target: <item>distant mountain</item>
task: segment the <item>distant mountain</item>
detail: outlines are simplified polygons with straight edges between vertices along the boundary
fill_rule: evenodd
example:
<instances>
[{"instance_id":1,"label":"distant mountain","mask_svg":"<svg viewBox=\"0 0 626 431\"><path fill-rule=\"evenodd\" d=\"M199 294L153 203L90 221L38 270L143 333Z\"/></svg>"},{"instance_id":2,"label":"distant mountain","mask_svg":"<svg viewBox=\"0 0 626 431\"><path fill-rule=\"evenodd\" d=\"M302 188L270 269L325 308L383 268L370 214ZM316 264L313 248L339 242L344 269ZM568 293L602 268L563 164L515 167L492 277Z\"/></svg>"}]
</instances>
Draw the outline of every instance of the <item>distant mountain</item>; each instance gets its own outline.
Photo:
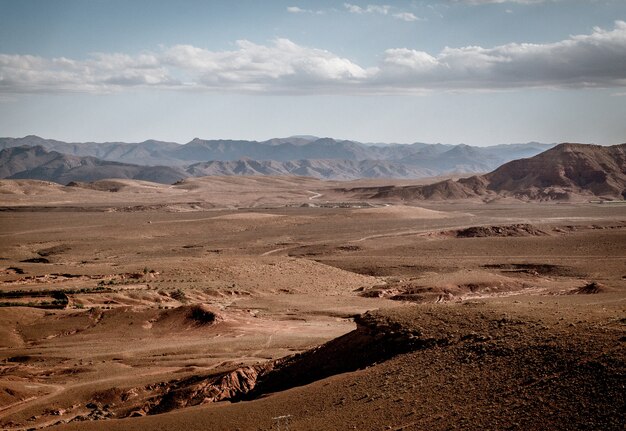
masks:
<instances>
[{"instance_id":1,"label":"distant mountain","mask_svg":"<svg viewBox=\"0 0 626 431\"><path fill-rule=\"evenodd\" d=\"M433 166L437 166L440 172L457 172L461 173L476 172L488 172L503 163L503 158L494 155L477 147L472 147L461 144L451 148L443 147L427 147L405 158L403 162L408 165L418 167Z\"/></svg>"},{"instance_id":2,"label":"distant mountain","mask_svg":"<svg viewBox=\"0 0 626 431\"><path fill-rule=\"evenodd\" d=\"M425 147L403 159L403 163L416 167L437 166L440 172L456 172L461 173L488 172L509 161L533 156L553 147L553 145L534 143L503 145L488 147L475 147L462 144L454 146L433 145Z\"/></svg>"},{"instance_id":3,"label":"distant mountain","mask_svg":"<svg viewBox=\"0 0 626 431\"><path fill-rule=\"evenodd\" d=\"M138 143L109 142L99 143L92 142L78 143L69 143L55 140L45 139L32 135L22 138L0 138L0 150L20 146L39 146L49 151L55 151L64 154L83 157L88 156L95 157L103 160L142 165L181 165L180 161L168 154L181 146L175 143L150 140Z\"/></svg>"},{"instance_id":4,"label":"distant mountain","mask_svg":"<svg viewBox=\"0 0 626 431\"><path fill-rule=\"evenodd\" d=\"M463 145L451 145L416 143L412 144L365 144L354 141L304 136L271 139L263 142L240 140L205 140L196 138L184 145L153 140L136 143L108 142L102 143L69 143L32 136L21 138L0 138L0 149L25 145L42 147L47 150L80 157L92 156L103 160L142 165L190 166L197 163L217 161L232 162L244 159L285 162L308 160L328 160L362 162L389 162L390 175L396 177L404 169L407 173L406 178L428 175L439 175L451 173L475 173L491 171L502 164L520 157L530 157L548 149L552 145L535 143L479 147ZM382 163L379 167L381 175L386 169Z\"/></svg>"},{"instance_id":5,"label":"distant mountain","mask_svg":"<svg viewBox=\"0 0 626 431\"><path fill-rule=\"evenodd\" d=\"M41 146L23 146L8 148L0 151L0 178L17 179L34 179L52 181L62 184L66 184L72 181L88 182L111 178L135 179L170 184L189 176L183 169L163 166L142 166L101 160L93 157L81 157L63 154L55 151L48 152Z\"/></svg>"},{"instance_id":6,"label":"distant mountain","mask_svg":"<svg viewBox=\"0 0 626 431\"><path fill-rule=\"evenodd\" d=\"M291 143L295 145L304 145L319 139L321 138L315 136L309 135L297 135L286 138L273 138L263 142L264 143L270 145L277 145L285 143Z\"/></svg>"},{"instance_id":7,"label":"distant mountain","mask_svg":"<svg viewBox=\"0 0 626 431\"><path fill-rule=\"evenodd\" d=\"M489 199L497 197L512 197L525 200L566 200L578 197L596 197L610 199L626 199L626 144L605 147L596 145L576 144L564 143L531 158L516 160L505 164L488 174L455 180L449 180L422 186L404 186L368 187L338 190L363 198L414 200L473 199Z\"/></svg>"},{"instance_id":8,"label":"distant mountain","mask_svg":"<svg viewBox=\"0 0 626 431\"><path fill-rule=\"evenodd\" d=\"M397 163L377 160L363 160L359 161L347 160L309 159L282 162L278 161L259 161L246 159L235 161L215 161L193 164L186 169L191 176L262 175L285 175L308 176L323 179L349 180L361 178L415 178L433 176L434 172L427 169L413 168Z\"/></svg>"},{"instance_id":9,"label":"distant mountain","mask_svg":"<svg viewBox=\"0 0 626 431\"><path fill-rule=\"evenodd\" d=\"M251 141L217 140L202 140L197 138L186 144L181 146L172 153L177 159L189 162L208 161L230 161L239 160L244 158L262 161L269 160L284 162L293 160L308 159L364 160L371 159L378 159L375 153L368 151L368 147L352 141L338 141L328 138L324 138L309 142L283 142L270 144Z\"/></svg>"}]
</instances>

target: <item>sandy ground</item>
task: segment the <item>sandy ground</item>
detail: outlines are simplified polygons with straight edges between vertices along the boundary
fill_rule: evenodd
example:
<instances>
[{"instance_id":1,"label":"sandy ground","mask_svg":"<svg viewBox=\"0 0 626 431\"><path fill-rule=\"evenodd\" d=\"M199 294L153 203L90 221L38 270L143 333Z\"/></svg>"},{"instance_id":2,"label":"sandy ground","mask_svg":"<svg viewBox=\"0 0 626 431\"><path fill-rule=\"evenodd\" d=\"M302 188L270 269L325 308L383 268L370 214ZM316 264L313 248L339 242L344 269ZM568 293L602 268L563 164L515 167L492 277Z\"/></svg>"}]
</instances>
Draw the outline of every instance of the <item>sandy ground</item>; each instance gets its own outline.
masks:
<instances>
[{"instance_id":1,"label":"sandy ground","mask_svg":"<svg viewBox=\"0 0 626 431\"><path fill-rule=\"evenodd\" d=\"M360 429L624 429L620 413L625 406L626 207L620 205L451 202L405 205L381 201L361 202L336 191L337 184L301 178L199 178L171 186L132 181L108 181L76 188L31 181L0 181L0 429L36 429L56 425L63 429L198 429Z\"/></svg>"}]
</instances>

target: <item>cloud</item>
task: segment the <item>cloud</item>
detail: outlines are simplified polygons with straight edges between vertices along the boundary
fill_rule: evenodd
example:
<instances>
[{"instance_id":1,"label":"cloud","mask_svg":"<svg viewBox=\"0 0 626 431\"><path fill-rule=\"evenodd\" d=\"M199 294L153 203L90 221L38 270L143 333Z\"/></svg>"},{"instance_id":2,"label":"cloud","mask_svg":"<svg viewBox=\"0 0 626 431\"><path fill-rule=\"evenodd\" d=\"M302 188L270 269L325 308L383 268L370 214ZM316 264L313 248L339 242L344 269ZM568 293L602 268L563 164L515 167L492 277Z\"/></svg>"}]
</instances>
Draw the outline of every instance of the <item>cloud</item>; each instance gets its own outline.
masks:
<instances>
[{"instance_id":1,"label":"cloud","mask_svg":"<svg viewBox=\"0 0 626 431\"><path fill-rule=\"evenodd\" d=\"M446 48L436 56L410 49L391 49L386 51L381 71L377 79L401 87L447 88L466 89L497 89L523 87L615 87L626 86L626 22L617 21L614 30L608 31L596 27L591 35L577 35L556 43L543 44L513 43L492 48L473 46L458 48Z\"/></svg>"},{"instance_id":2,"label":"cloud","mask_svg":"<svg viewBox=\"0 0 626 431\"><path fill-rule=\"evenodd\" d=\"M367 78L370 72L349 60L320 49L304 47L285 39L277 39L268 45L260 45L244 40L237 42L237 49L229 51L211 51L189 45L180 45L164 48L158 52L132 56L121 54L95 54L85 61L62 58L47 59L37 56L0 54L0 93L110 92L139 87L156 87L168 89L186 89L232 91L291 92L307 91L332 86L348 86Z\"/></svg>"},{"instance_id":3,"label":"cloud","mask_svg":"<svg viewBox=\"0 0 626 431\"><path fill-rule=\"evenodd\" d=\"M180 45L167 49L162 55L164 63L186 73L195 81L195 85L201 88L216 89L230 89L250 91L308 91L316 87L332 86L337 84L346 85L367 77L367 71L351 61L324 50L299 46L287 39L277 39L270 45L259 45L245 40L236 42L239 49L234 51L214 52L186 45Z\"/></svg>"},{"instance_id":4,"label":"cloud","mask_svg":"<svg viewBox=\"0 0 626 431\"><path fill-rule=\"evenodd\" d=\"M319 10L315 11L310 9L303 9L297 6L289 6L286 8L287 12L295 14L315 14L320 15L324 14L324 10Z\"/></svg>"},{"instance_id":5,"label":"cloud","mask_svg":"<svg viewBox=\"0 0 626 431\"><path fill-rule=\"evenodd\" d=\"M409 22L421 20L417 16L412 13L408 12L399 12L401 13L397 13L393 14L393 17L401 20Z\"/></svg>"},{"instance_id":6,"label":"cloud","mask_svg":"<svg viewBox=\"0 0 626 431\"><path fill-rule=\"evenodd\" d=\"M300 8L301 7L293 6L289 6L288 8L287 6L287 11L291 13L303 13L312 12L312 11Z\"/></svg>"},{"instance_id":7,"label":"cloud","mask_svg":"<svg viewBox=\"0 0 626 431\"><path fill-rule=\"evenodd\" d=\"M410 12L401 12L391 13L392 9L396 9L389 5L368 5L364 7L348 3L344 3L344 6L348 12L355 14L378 14L383 15L390 16L397 19L409 22L417 21L422 19Z\"/></svg>"},{"instance_id":8,"label":"cloud","mask_svg":"<svg viewBox=\"0 0 626 431\"><path fill-rule=\"evenodd\" d=\"M144 54L134 57L122 54L95 54L88 60L80 61L62 57L51 59L27 55L12 55L0 54L0 93L57 92L95 92L110 91L113 87L146 86L158 86L162 87L175 86L179 84L168 72L167 68L162 65L160 59L151 54Z\"/></svg>"},{"instance_id":9,"label":"cloud","mask_svg":"<svg viewBox=\"0 0 626 431\"><path fill-rule=\"evenodd\" d=\"M189 45L178 45L136 55L116 53L98 53L82 60L60 57L52 59L29 55L0 54L0 95L6 96L25 93L110 92L150 88L178 90L234 92L329 94L398 94L440 90L496 90L516 88L579 88L583 87L626 88L626 22L617 21L611 30L596 28L589 34L572 36L559 42L542 44L514 43L488 48L477 46L446 48L438 53L430 53L405 47L386 49L376 67L364 67L349 59L321 49L299 45L287 39L276 39L267 44L257 44L246 40L238 41L232 50L213 51Z\"/></svg>"},{"instance_id":10,"label":"cloud","mask_svg":"<svg viewBox=\"0 0 626 431\"><path fill-rule=\"evenodd\" d=\"M386 5L368 5L364 8L357 5L352 4L348 3L344 3L344 7L351 13L360 14L369 14L376 13L384 15L388 14L392 6Z\"/></svg>"},{"instance_id":11,"label":"cloud","mask_svg":"<svg viewBox=\"0 0 626 431\"><path fill-rule=\"evenodd\" d=\"M453 0L453 2L458 3L462 3L470 5L498 4L509 3L526 4L524 5L544 3L551 1L556 1L554 0Z\"/></svg>"}]
</instances>

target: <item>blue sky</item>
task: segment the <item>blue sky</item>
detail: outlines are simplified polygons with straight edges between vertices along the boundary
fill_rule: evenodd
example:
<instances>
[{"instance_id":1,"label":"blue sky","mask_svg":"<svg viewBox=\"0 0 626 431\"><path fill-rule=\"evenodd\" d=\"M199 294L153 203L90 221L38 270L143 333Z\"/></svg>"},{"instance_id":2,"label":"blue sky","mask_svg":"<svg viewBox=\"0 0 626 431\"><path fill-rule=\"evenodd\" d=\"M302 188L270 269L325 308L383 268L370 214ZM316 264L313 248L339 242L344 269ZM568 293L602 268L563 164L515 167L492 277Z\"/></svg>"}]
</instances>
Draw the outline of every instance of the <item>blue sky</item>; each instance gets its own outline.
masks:
<instances>
[{"instance_id":1,"label":"blue sky","mask_svg":"<svg viewBox=\"0 0 626 431\"><path fill-rule=\"evenodd\" d=\"M195 137L261 140L297 134L308 134L372 142L434 142L488 145L525 141L619 143L626 142L626 0L524 0L292 1L212 1L0 0L0 136L23 136L29 134L70 141L140 141L151 138L184 143Z\"/></svg>"}]
</instances>

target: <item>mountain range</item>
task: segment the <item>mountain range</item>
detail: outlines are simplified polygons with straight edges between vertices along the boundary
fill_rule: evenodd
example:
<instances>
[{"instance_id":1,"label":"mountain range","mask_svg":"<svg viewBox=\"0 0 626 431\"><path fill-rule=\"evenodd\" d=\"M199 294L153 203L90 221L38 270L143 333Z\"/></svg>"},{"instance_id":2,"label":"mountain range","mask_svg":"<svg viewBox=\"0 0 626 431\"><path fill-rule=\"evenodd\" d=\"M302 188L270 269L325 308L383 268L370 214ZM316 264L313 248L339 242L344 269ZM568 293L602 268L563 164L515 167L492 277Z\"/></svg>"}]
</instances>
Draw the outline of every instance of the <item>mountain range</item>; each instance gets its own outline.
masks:
<instances>
[{"instance_id":1,"label":"mountain range","mask_svg":"<svg viewBox=\"0 0 626 431\"><path fill-rule=\"evenodd\" d=\"M217 175L303 175L326 179L389 178L419 178L454 173L460 174L488 172L511 160L535 155L553 146L536 142L486 147L416 143L412 144L366 144L354 141L304 136L271 139L263 142L238 140L203 140L197 138L183 145L175 143L152 140L136 143L111 142L99 143L90 142L74 143L45 139L33 135L20 138L0 138L0 150L23 146L35 147L73 157L93 157L102 161L143 166L167 166L171 168L159 182L168 181L171 173L176 172L178 176ZM129 175L135 175L136 168L128 167ZM77 163L77 159L67 163L73 166ZM85 170L75 170L73 174L81 173ZM58 177L62 172L54 170ZM106 165L109 170L115 165ZM21 175L29 176L25 170ZM86 178L73 178L80 181Z\"/></svg>"},{"instance_id":2,"label":"mountain range","mask_svg":"<svg viewBox=\"0 0 626 431\"><path fill-rule=\"evenodd\" d=\"M351 198L397 200L408 202L418 200L477 199L484 201L505 197L526 200L568 200L581 198L626 199L626 144L605 147L596 145L566 143L558 145L532 157L510 161L486 174L422 185L339 188L334 190ZM146 166L102 160L91 156L80 157L47 150L40 146L20 146L0 150L0 178L45 180L65 184L72 182L88 182L113 178L143 180L168 184L172 184L188 177L217 176L291 175L338 179L424 176L435 172L398 163L381 160L307 159L287 162L248 160L199 162L186 166ZM458 146L448 151L462 155L473 150Z\"/></svg>"}]
</instances>

